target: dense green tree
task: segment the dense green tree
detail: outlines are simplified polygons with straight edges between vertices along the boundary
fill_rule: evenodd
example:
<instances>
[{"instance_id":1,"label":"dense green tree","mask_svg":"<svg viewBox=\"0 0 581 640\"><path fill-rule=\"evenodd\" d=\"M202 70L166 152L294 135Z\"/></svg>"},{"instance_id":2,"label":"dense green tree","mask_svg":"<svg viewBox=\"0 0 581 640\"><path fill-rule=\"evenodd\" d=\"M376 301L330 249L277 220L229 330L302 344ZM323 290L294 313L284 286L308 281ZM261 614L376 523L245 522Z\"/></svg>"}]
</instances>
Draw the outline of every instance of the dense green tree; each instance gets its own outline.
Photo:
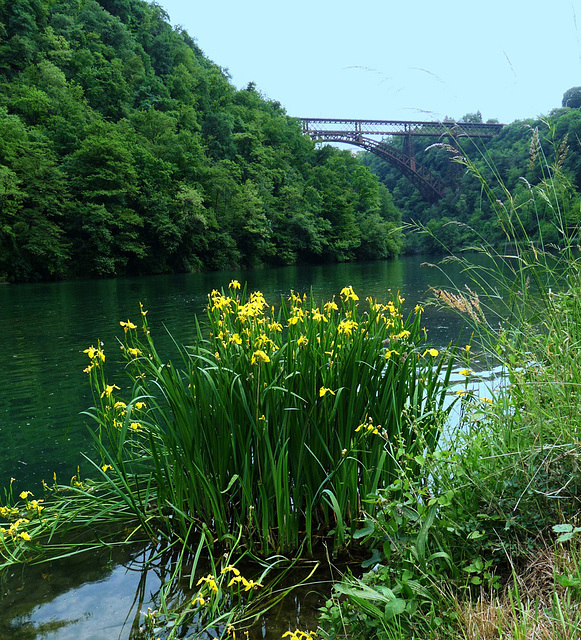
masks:
<instances>
[{"instance_id":1,"label":"dense green tree","mask_svg":"<svg viewBox=\"0 0 581 640\"><path fill-rule=\"evenodd\" d=\"M440 139L414 141L414 152L417 160L442 179L446 187L444 197L433 204L426 203L419 193L399 171L370 153L359 154L361 161L372 170L389 189L405 223L410 223L406 237L407 250L432 252L455 251L464 247L489 242L500 244L507 239L503 224L483 190L481 182L460 163L453 160L459 157L468 157L501 203L506 197L506 188L514 197L515 219L511 221L513 237L548 243L558 243L565 229L572 234L579 223L581 195L581 109L563 108L554 110L545 118L521 120L505 126L499 134L484 143L460 137L442 145ZM546 190L542 182L559 170L560 206L547 195L548 191L554 195L556 185ZM464 122L482 122L481 114L477 112L460 118ZM401 147L403 141L396 139L389 143ZM418 232L423 228L427 233Z\"/></svg>"},{"instance_id":2,"label":"dense green tree","mask_svg":"<svg viewBox=\"0 0 581 640\"><path fill-rule=\"evenodd\" d=\"M40 135L26 126L18 116L7 114L5 109L0 108L0 273L10 274L16 280L32 280L55 277L63 274L68 264L70 246L63 231L63 222L67 210L66 197L67 187L63 174L58 168L46 140Z\"/></svg>"},{"instance_id":3,"label":"dense green tree","mask_svg":"<svg viewBox=\"0 0 581 640\"><path fill-rule=\"evenodd\" d=\"M562 107L577 108L581 107L581 87L572 87L565 92L562 99Z\"/></svg>"},{"instance_id":4,"label":"dense green tree","mask_svg":"<svg viewBox=\"0 0 581 640\"><path fill-rule=\"evenodd\" d=\"M400 214L383 185L350 154L331 147L319 148L302 132L300 122L289 118L279 103L264 98L253 83L237 91L225 71L206 58L190 35L180 28L173 28L160 5L137 0L0 0L0 185L0 276L12 280L155 273L309 261L387 258L401 251Z\"/></svg>"}]
</instances>

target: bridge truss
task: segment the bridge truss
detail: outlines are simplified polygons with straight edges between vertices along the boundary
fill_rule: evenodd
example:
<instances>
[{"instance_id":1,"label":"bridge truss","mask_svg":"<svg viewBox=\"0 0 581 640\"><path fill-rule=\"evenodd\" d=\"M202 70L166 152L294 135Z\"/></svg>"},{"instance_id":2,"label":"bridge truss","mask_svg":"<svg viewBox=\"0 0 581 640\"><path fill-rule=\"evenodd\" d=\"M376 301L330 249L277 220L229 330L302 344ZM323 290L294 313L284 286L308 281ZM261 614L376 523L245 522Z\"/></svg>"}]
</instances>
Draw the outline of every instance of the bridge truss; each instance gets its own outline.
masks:
<instances>
[{"instance_id":1,"label":"bridge truss","mask_svg":"<svg viewBox=\"0 0 581 640\"><path fill-rule=\"evenodd\" d=\"M352 144L361 147L383 159L401 171L420 192L428 202L435 202L443 196L444 184L440 179L417 161L414 155L412 140L414 136L437 137L452 140L462 137L483 139L490 138L499 133L504 125L500 124L460 123L446 120L441 122L421 121L399 121L302 118L303 132L314 140ZM384 141L377 141L367 136L404 136L404 151L400 150Z\"/></svg>"}]
</instances>

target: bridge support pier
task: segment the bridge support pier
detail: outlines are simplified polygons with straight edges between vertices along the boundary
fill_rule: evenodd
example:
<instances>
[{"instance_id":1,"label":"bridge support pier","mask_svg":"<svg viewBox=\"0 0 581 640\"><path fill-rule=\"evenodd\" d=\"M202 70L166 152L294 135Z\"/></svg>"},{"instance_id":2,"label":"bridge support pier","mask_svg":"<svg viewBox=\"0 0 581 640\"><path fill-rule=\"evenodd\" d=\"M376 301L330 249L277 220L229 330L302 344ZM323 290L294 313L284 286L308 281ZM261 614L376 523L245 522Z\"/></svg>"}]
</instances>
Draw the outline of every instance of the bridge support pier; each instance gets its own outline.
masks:
<instances>
[{"instance_id":1,"label":"bridge support pier","mask_svg":"<svg viewBox=\"0 0 581 640\"><path fill-rule=\"evenodd\" d=\"M410 167L412 171L416 171L416 163L413 144L412 135L408 133L404 137L404 142L403 149L404 147L404 152L409 158L410 163Z\"/></svg>"}]
</instances>

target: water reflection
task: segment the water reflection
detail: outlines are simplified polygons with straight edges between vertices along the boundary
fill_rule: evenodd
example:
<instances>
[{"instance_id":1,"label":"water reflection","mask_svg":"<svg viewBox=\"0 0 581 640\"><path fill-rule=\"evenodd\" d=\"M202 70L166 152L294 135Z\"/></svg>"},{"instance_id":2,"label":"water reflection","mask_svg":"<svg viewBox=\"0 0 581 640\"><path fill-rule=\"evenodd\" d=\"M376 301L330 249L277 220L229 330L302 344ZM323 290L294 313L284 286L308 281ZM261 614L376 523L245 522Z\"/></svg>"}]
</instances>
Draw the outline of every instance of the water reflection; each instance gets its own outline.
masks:
<instances>
[{"instance_id":1,"label":"water reflection","mask_svg":"<svg viewBox=\"0 0 581 640\"><path fill-rule=\"evenodd\" d=\"M119 320L136 317L140 300L150 310L148 318L161 353L172 354L172 346L165 329L171 332L178 342L190 343L194 330L194 315L202 312L212 289L225 287L232 278L248 283L249 288L262 290L268 301L275 302L292 290L306 292L312 286L316 299L329 299L348 283L363 295L385 300L389 297L389 289L402 292L411 308L428 295L430 286L444 285L448 277L456 281L462 278L457 265L447 265L448 276L435 269L420 267L422 256L412 256L393 261L194 274L46 284L0 286L0 430L0 486L5 486L11 476L16 478L18 491L38 485L42 478L49 480L55 471L64 483L74 474L82 453L90 452L90 439L87 432L88 419L79 414L92 404L86 375L81 373L87 362L82 350L99 339L105 343L108 367L122 367L118 346ZM463 328L463 320L456 314L427 307L424 319L431 338L439 346L455 339Z\"/></svg>"},{"instance_id":2,"label":"water reflection","mask_svg":"<svg viewBox=\"0 0 581 640\"><path fill-rule=\"evenodd\" d=\"M128 558L126 552L120 551L113 552L103 549L89 557L79 556L35 566L17 568L4 577L3 594L0 603L0 637L24 640L47 637L56 640L82 640L102 639L105 632L111 638L131 637L124 631L131 615L137 589L142 578L141 573L118 563Z\"/></svg>"},{"instance_id":3,"label":"water reflection","mask_svg":"<svg viewBox=\"0 0 581 640\"><path fill-rule=\"evenodd\" d=\"M136 640L147 637L143 630L144 617L148 610L160 610L160 588L170 579L177 557L166 554L159 556L156 549L148 546L138 550L102 549L96 552L35 566L17 568L4 577L0 599L0 639L23 640L101 640L105 638L119 640ZM329 572L322 568L313 582L292 592L291 596L259 619L252 629L251 638L279 638L290 628L316 629L316 612L330 592ZM202 562L198 567L191 588L187 569L183 581L175 586L169 596L168 605L182 603L195 597L198 589L195 585L198 578L208 573L210 564ZM310 574L313 562L298 567L279 587L285 589ZM244 575L253 575L261 569L251 564L238 564ZM211 631L205 638L214 637Z\"/></svg>"}]
</instances>

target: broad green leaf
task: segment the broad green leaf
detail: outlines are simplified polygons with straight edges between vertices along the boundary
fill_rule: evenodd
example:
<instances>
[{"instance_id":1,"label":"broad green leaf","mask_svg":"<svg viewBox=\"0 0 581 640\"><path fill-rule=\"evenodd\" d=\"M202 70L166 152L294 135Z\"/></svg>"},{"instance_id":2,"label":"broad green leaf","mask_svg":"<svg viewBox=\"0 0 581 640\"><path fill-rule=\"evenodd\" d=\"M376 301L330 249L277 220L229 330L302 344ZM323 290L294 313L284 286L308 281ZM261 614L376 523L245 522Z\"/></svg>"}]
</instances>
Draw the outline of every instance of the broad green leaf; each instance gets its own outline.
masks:
<instances>
[{"instance_id":1,"label":"broad green leaf","mask_svg":"<svg viewBox=\"0 0 581 640\"><path fill-rule=\"evenodd\" d=\"M353 535L353 539L359 539L367 536L373 533L375 529L375 523L371 520L366 520L363 528L356 531Z\"/></svg>"},{"instance_id":2,"label":"broad green leaf","mask_svg":"<svg viewBox=\"0 0 581 640\"><path fill-rule=\"evenodd\" d=\"M400 598L397 598L387 603L384 610L384 618L386 621L389 620L395 616L401 614L405 611L406 607L406 601Z\"/></svg>"}]
</instances>

